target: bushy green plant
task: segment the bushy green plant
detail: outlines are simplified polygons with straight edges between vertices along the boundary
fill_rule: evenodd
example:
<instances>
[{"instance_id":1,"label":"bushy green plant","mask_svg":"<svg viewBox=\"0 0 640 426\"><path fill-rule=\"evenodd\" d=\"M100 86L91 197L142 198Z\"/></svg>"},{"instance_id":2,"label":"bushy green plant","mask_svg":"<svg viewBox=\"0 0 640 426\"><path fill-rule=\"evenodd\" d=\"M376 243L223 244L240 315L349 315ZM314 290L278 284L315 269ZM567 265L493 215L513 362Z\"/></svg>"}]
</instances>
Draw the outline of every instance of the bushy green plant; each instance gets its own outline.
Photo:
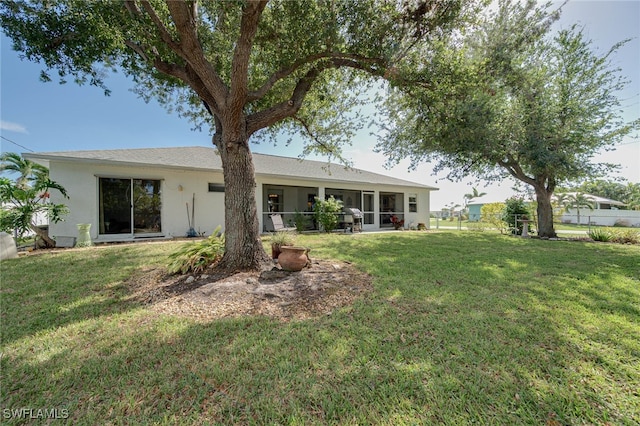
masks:
<instances>
[{"instance_id":1,"label":"bushy green plant","mask_svg":"<svg viewBox=\"0 0 640 426\"><path fill-rule=\"evenodd\" d=\"M489 224L500 231L500 233L505 233L507 229L507 224L502 219L503 213L505 208L505 204L500 202L495 203L490 203L486 204L481 207L481 215L480 222Z\"/></svg>"},{"instance_id":2,"label":"bushy green plant","mask_svg":"<svg viewBox=\"0 0 640 426\"><path fill-rule=\"evenodd\" d=\"M40 228L37 224L36 217L46 217L52 223L60 222L68 212L68 208L63 204L54 204L50 200L52 190L58 191L62 197L68 198L65 188L49 178L49 172L47 168L22 158L19 154L11 153L4 153L0 158L0 172L11 172L20 174L15 180L0 176L0 201L2 213L0 217L0 230L10 233L15 232L20 239L34 232L45 247L55 247L55 241L49 237L47 232Z\"/></svg>"},{"instance_id":3,"label":"bushy green plant","mask_svg":"<svg viewBox=\"0 0 640 426\"><path fill-rule=\"evenodd\" d=\"M343 205L342 201L337 200L332 196L326 200L322 200L317 197L315 198L314 213L314 217L321 226L321 229L325 232L330 233L338 226L338 214L341 212Z\"/></svg>"},{"instance_id":4,"label":"bushy green plant","mask_svg":"<svg viewBox=\"0 0 640 426\"><path fill-rule=\"evenodd\" d=\"M308 216L296 209L295 211L293 220L297 231L301 232L306 230L310 222L310 217Z\"/></svg>"},{"instance_id":5,"label":"bushy green plant","mask_svg":"<svg viewBox=\"0 0 640 426\"><path fill-rule=\"evenodd\" d=\"M592 228L588 233L589 237L595 241L602 242L612 242L622 244L640 244L640 231L631 229L610 228L601 227L597 228Z\"/></svg>"},{"instance_id":6,"label":"bushy green plant","mask_svg":"<svg viewBox=\"0 0 640 426\"><path fill-rule=\"evenodd\" d=\"M616 227L630 227L631 225L631 224L628 220L624 219L617 219L614 224L613 226Z\"/></svg>"},{"instance_id":7,"label":"bushy green plant","mask_svg":"<svg viewBox=\"0 0 640 426\"><path fill-rule=\"evenodd\" d=\"M225 244L224 234L221 233L221 226L218 226L214 231L211 236L203 240L188 243L169 255L168 271L173 274L179 273L181 274L194 273L199 273L223 257Z\"/></svg>"},{"instance_id":8,"label":"bushy green plant","mask_svg":"<svg viewBox=\"0 0 640 426\"><path fill-rule=\"evenodd\" d=\"M610 231L605 228L592 228L588 233L589 237L595 241L602 242L607 242L611 241L612 236Z\"/></svg>"},{"instance_id":9,"label":"bushy green plant","mask_svg":"<svg viewBox=\"0 0 640 426\"><path fill-rule=\"evenodd\" d=\"M290 246L295 244L295 233L288 231L276 231L271 235L270 240L272 245L281 246Z\"/></svg>"},{"instance_id":10,"label":"bushy green plant","mask_svg":"<svg viewBox=\"0 0 640 426\"><path fill-rule=\"evenodd\" d=\"M531 213L523 198L519 197L512 197L506 200L502 218L503 221L507 223L508 229L510 233L518 235L522 234L523 226L524 224L520 220L526 220L531 218ZM530 232L530 224L527 224L528 228Z\"/></svg>"},{"instance_id":11,"label":"bushy green plant","mask_svg":"<svg viewBox=\"0 0 640 426\"><path fill-rule=\"evenodd\" d=\"M623 229L617 228L612 230L613 237L612 241L623 244L640 244L640 231L632 229Z\"/></svg>"}]
</instances>

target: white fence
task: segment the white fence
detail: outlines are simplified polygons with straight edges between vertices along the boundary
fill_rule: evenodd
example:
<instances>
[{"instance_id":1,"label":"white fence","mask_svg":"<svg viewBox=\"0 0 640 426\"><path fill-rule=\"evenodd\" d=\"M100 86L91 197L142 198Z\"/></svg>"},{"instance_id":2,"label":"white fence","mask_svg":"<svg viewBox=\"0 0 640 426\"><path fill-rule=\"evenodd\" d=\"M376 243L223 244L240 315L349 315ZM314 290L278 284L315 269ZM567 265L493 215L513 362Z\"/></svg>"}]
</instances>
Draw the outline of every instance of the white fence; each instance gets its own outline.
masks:
<instances>
[{"instance_id":1,"label":"white fence","mask_svg":"<svg viewBox=\"0 0 640 426\"><path fill-rule=\"evenodd\" d=\"M577 209L571 209L560 217L561 222L567 224L579 224L584 225L607 226L640 227L640 211L624 210L597 210L581 209L578 215Z\"/></svg>"}]
</instances>

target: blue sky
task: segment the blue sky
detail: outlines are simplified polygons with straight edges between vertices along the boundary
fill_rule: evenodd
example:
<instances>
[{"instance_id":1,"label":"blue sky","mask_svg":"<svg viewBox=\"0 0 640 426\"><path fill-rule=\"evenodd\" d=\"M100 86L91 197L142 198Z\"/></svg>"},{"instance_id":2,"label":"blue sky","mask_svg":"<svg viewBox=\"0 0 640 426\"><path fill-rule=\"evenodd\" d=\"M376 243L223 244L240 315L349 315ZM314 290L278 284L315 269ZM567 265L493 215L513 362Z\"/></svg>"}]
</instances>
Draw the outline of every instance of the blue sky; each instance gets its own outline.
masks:
<instances>
[{"instance_id":1,"label":"blue sky","mask_svg":"<svg viewBox=\"0 0 640 426\"><path fill-rule=\"evenodd\" d=\"M129 90L133 85L123 77L115 74L108 78L107 84L113 93L107 98L99 88L72 84L60 85L56 82L44 83L39 82L40 65L20 60L17 52L12 51L6 36L1 35L0 88L1 150L14 152L153 147L174 146L211 146L211 137L205 132L192 131L191 123L167 112L156 103L146 104ZM566 28L573 23L584 25L588 36L601 51L605 51L618 41L633 38L616 56L614 61L632 82L622 96L626 120L640 117L640 0L618 1L594 1L580 0L567 3L558 26ZM440 191L432 193L432 210L436 210L451 202L462 203L463 195L470 192L472 185L487 193L490 199L503 200L513 193L511 181L486 186L471 180L455 183L444 180L442 176L434 176L428 164L420 166L417 170L409 172L405 162L389 170L383 168L384 158L372 151L375 141L366 128L344 150L356 167L438 187ZM640 141L627 138L615 151L598 155L597 160L619 164L623 167L618 175L634 182L640 182ZM288 146L252 145L254 152L296 157L302 152L301 146L295 142Z\"/></svg>"}]
</instances>

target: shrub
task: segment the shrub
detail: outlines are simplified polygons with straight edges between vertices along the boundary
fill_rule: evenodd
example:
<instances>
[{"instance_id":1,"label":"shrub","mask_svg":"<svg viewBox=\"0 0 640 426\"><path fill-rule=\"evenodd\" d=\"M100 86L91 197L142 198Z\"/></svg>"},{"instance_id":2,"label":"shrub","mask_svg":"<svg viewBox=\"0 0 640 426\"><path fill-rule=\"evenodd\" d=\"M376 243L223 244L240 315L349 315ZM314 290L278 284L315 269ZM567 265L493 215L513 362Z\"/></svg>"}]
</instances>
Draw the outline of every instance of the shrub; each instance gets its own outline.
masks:
<instances>
[{"instance_id":1,"label":"shrub","mask_svg":"<svg viewBox=\"0 0 640 426\"><path fill-rule=\"evenodd\" d=\"M308 216L296 209L294 214L294 218L293 220L297 231L300 232L305 231L308 227L310 223L310 217Z\"/></svg>"},{"instance_id":2,"label":"shrub","mask_svg":"<svg viewBox=\"0 0 640 426\"><path fill-rule=\"evenodd\" d=\"M489 203L481 206L481 215L480 222L489 224L497 229L502 233L505 233L507 229L507 224L502 220L502 216L505 208L505 203Z\"/></svg>"},{"instance_id":3,"label":"shrub","mask_svg":"<svg viewBox=\"0 0 640 426\"><path fill-rule=\"evenodd\" d=\"M605 228L592 228L588 233L589 237L595 241L603 242L607 242L611 241L612 236L610 232Z\"/></svg>"},{"instance_id":4,"label":"shrub","mask_svg":"<svg viewBox=\"0 0 640 426\"><path fill-rule=\"evenodd\" d=\"M295 233L288 231L277 231L272 234L270 240L272 245L281 246L291 246L295 244Z\"/></svg>"},{"instance_id":5,"label":"shrub","mask_svg":"<svg viewBox=\"0 0 640 426\"><path fill-rule=\"evenodd\" d=\"M321 226L321 229L328 233L333 231L338 226L338 214L342 209L342 201L337 200L332 196L326 200L322 200L317 197L315 199L316 201L314 207L314 217Z\"/></svg>"},{"instance_id":6,"label":"shrub","mask_svg":"<svg viewBox=\"0 0 640 426\"><path fill-rule=\"evenodd\" d=\"M589 237L595 241L604 242L611 242L623 244L640 244L640 231L632 229L606 228L594 228L588 232Z\"/></svg>"},{"instance_id":7,"label":"shrub","mask_svg":"<svg viewBox=\"0 0 640 426\"><path fill-rule=\"evenodd\" d=\"M523 199L519 197L513 197L506 199L505 208L503 212L502 220L507 223L509 231L513 234L519 235L522 233L523 225L519 220L530 218L531 214ZM528 231L530 231L530 225L527 223Z\"/></svg>"},{"instance_id":8,"label":"shrub","mask_svg":"<svg viewBox=\"0 0 640 426\"><path fill-rule=\"evenodd\" d=\"M188 243L169 255L169 260L168 269L170 273L175 274L177 273L186 274L190 272L195 273L199 273L223 257L225 243L224 234L221 234L221 226L217 226L212 235L206 239L195 242Z\"/></svg>"},{"instance_id":9,"label":"shrub","mask_svg":"<svg viewBox=\"0 0 640 426\"><path fill-rule=\"evenodd\" d=\"M631 227L631 223L627 220L623 219L617 219L614 224L613 226L616 227Z\"/></svg>"},{"instance_id":10,"label":"shrub","mask_svg":"<svg viewBox=\"0 0 640 426\"><path fill-rule=\"evenodd\" d=\"M631 229L612 229L613 237L612 241L617 243L626 244L640 244L640 231L635 230Z\"/></svg>"}]
</instances>

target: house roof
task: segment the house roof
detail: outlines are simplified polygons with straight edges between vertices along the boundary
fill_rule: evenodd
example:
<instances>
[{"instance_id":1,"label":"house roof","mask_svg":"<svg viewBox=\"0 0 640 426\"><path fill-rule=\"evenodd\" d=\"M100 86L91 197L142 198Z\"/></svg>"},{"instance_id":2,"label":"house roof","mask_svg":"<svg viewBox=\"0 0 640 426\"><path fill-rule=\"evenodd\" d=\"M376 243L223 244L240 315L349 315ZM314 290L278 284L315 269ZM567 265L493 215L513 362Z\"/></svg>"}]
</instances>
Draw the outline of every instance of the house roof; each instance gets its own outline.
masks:
<instances>
[{"instance_id":1,"label":"house roof","mask_svg":"<svg viewBox=\"0 0 640 426\"><path fill-rule=\"evenodd\" d=\"M606 198L590 194L582 193L582 194L586 199L590 200L599 204L607 204L617 206L625 206L626 204L616 200ZM577 192L566 192L565 194L573 196L576 196Z\"/></svg>"},{"instance_id":2,"label":"house roof","mask_svg":"<svg viewBox=\"0 0 640 426\"><path fill-rule=\"evenodd\" d=\"M587 199L600 204L607 204L617 206L624 206L627 205L621 202L603 197L593 195L589 194L583 194ZM485 197L472 199L468 204L468 206L475 205L482 205L497 202L503 202L506 200L496 200L495 198ZM567 192L563 194L571 195L575 196L577 192ZM525 202L533 202L533 199L525 199ZM557 198L557 194L551 198L556 199Z\"/></svg>"},{"instance_id":3,"label":"house roof","mask_svg":"<svg viewBox=\"0 0 640 426\"><path fill-rule=\"evenodd\" d=\"M494 203L505 203L508 197L498 198L494 196L485 196L471 199L467 204L467 206L478 205L482 206L482 205ZM533 199L527 196L522 196L525 203L530 203L534 201Z\"/></svg>"},{"instance_id":4,"label":"house roof","mask_svg":"<svg viewBox=\"0 0 640 426\"><path fill-rule=\"evenodd\" d=\"M198 170L221 171L223 167L216 148L195 146L189 147L149 148L52 152L24 153L24 157L37 162L64 161L136 166L147 166ZM254 153L253 156L256 175L268 176L289 177L340 182L347 182L370 183L380 185L387 185L406 186L434 190L438 188L414 182L353 168L348 168L338 164L330 164L326 162Z\"/></svg>"}]
</instances>

